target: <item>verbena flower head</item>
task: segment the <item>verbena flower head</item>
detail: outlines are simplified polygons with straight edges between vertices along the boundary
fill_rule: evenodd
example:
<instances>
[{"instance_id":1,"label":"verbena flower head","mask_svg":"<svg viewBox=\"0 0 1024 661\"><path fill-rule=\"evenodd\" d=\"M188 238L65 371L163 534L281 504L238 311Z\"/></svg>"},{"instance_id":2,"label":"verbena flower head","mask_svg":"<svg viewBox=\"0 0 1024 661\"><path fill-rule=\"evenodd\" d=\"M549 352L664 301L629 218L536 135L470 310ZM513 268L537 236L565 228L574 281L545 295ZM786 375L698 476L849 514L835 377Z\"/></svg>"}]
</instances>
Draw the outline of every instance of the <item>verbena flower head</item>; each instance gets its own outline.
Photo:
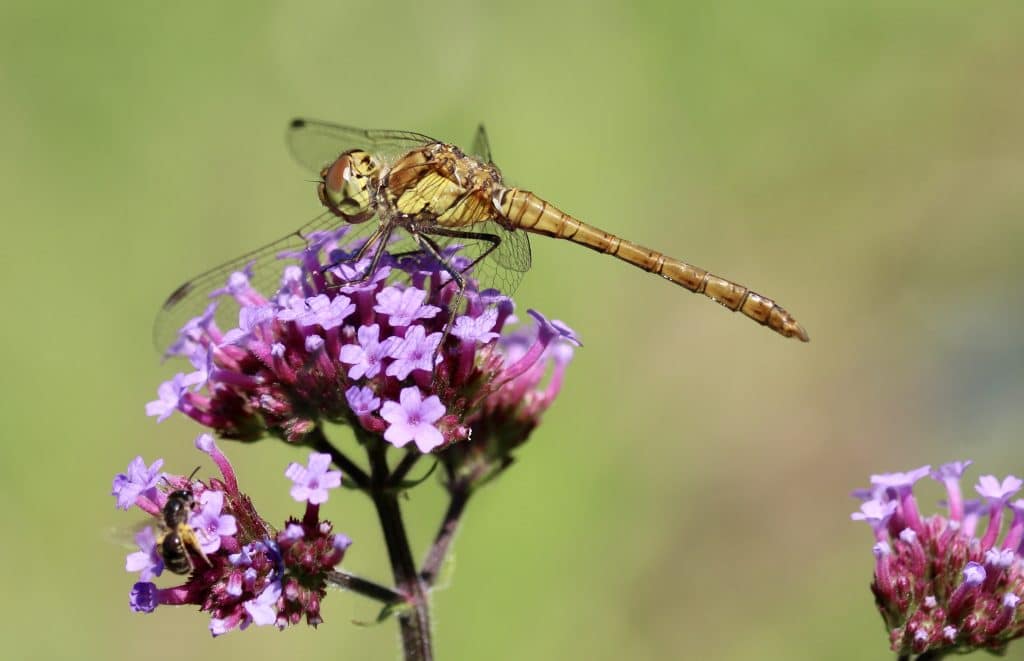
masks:
<instances>
[{"instance_id":1,"label":"verbena flower head","mask_svg":"<svg viewBox=\"0 0 1024 661\"><path fill-rule=\"evenodd\" d=\"M327 575L340 563L350 542L347 536L333 532L331 523L319 520L319 505L329 498L329 490L340 486L340 472L327 470L330 456L311 453L307 467L292 464L285 473L292 483L292 498L305 504L304 516L287 520L277 531L257 513L250 499L239 490L233 468L208 434L199 436L195 445L210 456L221 472L221 478L191 482L181 475L159 474L162 490L152 480L162 462L158 461L148 468L140 457L132 462L127 473L115 476L113 493L120 507L127 500L158 520L135 535L139 550L127 556L126 569L140 576L128 595L131 609L138 612L151 612L160 605L192 604L211 614L209 629L214 636L253 624L283 627L305 620L314 627L321 622L320 604L326 593ZM186 521L201 549L188 548L193 570L185 583L159 589L152 581L163 574L165 567L159 544L167 532L162 513L170 490L185 489L192 493L196 502Z\"/></svg>"},{"instance_id":2,"label":"verbena flower head","mask_svg":"<svg viewBox=\"0 0 1024 661\"><path fill-rule=\"evenodd\" d=\"M1024 560L1021 555L1024 536L1024 500L1010 501L1023 483L1013 475L1000 480L990 475L982 476L974 489L984 500L964 502L960 483L961 476L971 461L946 464L933 471L927 466L912 471L871 476L872 488L854 493L864 502L851 518L869 523L874 533L875 570L872 585L876 603L889 632L891 648L900 654L965 653L979 648L1002 654L1010 640L1024 635L1024 619L1018 607L1024 592ZM927 475L946 487L948 515L920 516L913 493L914 484ZM999 539L1007 509L1014 515L1000 543ZM976 535L982 517L988 520L980 535Z\"/></svg>"},{"instance_id":3,"label":"verbena flower head","mask_svg":"<svg viewBox=\"0 0 1024 661\"><path fill-rule=\"evenodd\" d=\"M579 342L571 330L558 321L549 321L540 313L530 310L536 325L507 334L496 341L495 354L503 365L501 386L486 398L482 406L472 412L465 420L471 431L469 442L456 444L447 448L441 457L449 476L449 484L458 479L468 480L469 485L485 481L506 467L512 460L511 453L527 440L561 390L566 369Z\"/></svg>"},{"instance_id":4,"label":"verbena flower head","mask_svg":"<svg viewBox=\"0 0 1024 661\"><path fill-rule=\"evenodd\" d=\"M513 301L494 290L480 291L469 277L463 303L456 311L457 285L437 261L420 256L398 258L385 254L373 276L357 284L344 285L366 272L370 258L325 268L355 254L355 246L344 246L345 227L316 235L312 248L301 255L301 265L285 267L278 291L256 291L246 272L233 273L219 295L232 297L240 307L237 327L223 330L214 321L215 300L204 314L188 322L168 354L188 357L196 371L178 375L159 387L158 399L147 405L147 413L161 420L177 409L226 438L252 440L268 433L299 443L322 422L344 423L400 447L411 444L424 454L466 439L478 430L490 436L525 437L556 394L572 350L565 345L578 342L570 329L531 311L531 327L509 334L505 325L515 319ZM536 388L551 364L555 364L552 384L541 391ZM458 267L466 266L455 247L445 254Z\"/></svg>"}]
</instances>

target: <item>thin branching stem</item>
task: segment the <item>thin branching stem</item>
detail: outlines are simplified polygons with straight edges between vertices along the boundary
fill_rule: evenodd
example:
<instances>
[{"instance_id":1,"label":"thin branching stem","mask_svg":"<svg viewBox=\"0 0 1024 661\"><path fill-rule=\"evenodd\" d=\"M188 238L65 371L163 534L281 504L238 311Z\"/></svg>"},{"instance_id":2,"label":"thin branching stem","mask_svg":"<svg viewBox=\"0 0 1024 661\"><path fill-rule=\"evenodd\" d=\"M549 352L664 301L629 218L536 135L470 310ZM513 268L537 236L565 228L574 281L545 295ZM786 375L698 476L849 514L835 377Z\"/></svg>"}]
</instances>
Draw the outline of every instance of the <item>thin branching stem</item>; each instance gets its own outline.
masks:
<instances>
[{"instance_id":1,"label":"thin branching stem","mask_svg":"<svg viewBox=\"0 0 1024 661\"><path fill-rule=\"evenodd\" d=\"M403 595L387 587L340 570L335 570L327 573L327 582L332 586L359 594L375 600L387 605L394 605L404 602Z\"/></svg>"},{"instance_id":2,"label":"thin branching stem","mask_svg":"<svg viewBox=\"0 0 1024 661\"><path fill-rule=\"evenodd\" d=\"M460 525L462 515L471 493L470 489L463 484L456 483L450 490L450 502L434 541L424 561L420 574L421 580L428 586L433 586L448 555L452 543Z\"/></svg>"},{"instance_id":3,"label":"thin branching stem","mask_svg":"<svg viewBox=\"0 0 1024 661\"><path fill-rule=\"evenodd\" d=\"M397 589L404 596L407 608L396 611L399 622L405 661L432 661L433 657L429 611L426 588L418 575L403 521L397 493L389 487L390 476L386 458L386 447L378 441L367 444L371 468L371 476L369 494L376 508L384 536Z\"/></svg>"},{"instance_id":4,"label":"thin branching stem","mask_svg":"<svg viewBox=\"0 0 1024 661\"><path fill-rule=\"evenodd\" d=\"M312 447L318 452L330 454L332 458L332 462L341 469L344 477L351 481L358 487L365 490L370 485L370 476L330 442L325 435L321 427L317 426L309 435Z\"/></svg>"},{"instance_id":5,"label":"thin branching stem","mask_svg":"<svg viewBox=\"0 0 1024 661\"><path fill-rule=\"evenodd\" d=\"M390 476L390 481L392 485L397 486L405 479L409 472L423 455L416 448L410 448L392 472Z\"/></svg>"}]
</instances>

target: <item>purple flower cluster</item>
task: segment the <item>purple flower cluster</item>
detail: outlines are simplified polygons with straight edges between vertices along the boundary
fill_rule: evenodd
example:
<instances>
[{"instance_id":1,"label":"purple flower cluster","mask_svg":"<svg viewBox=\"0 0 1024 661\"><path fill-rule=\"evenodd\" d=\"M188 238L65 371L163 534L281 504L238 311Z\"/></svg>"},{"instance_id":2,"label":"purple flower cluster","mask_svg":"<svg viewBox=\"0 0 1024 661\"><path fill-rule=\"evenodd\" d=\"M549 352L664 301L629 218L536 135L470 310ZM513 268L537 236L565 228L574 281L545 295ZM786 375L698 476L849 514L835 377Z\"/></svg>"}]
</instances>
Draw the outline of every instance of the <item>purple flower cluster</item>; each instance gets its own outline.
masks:
<instances>
[{"instance_id":1,"label":"purple flower cluster","mask_svg":"<svg viewBox=\"0 0 1024 661\"><path fill-rule=\"evenodd\" d=\"M114 477L112 494L122 510L134 505L160 520L168 493L160 488L161 481L168 490L186 489L194 495L195 507L188 515L187 526L194 534L198 548L187 548L194 568L185 584L159 589L151 580L163 574L164 564L158 534L149 526L135 535L139 550L126 557L126 570L139 573L139 580L130 591L129 605L135 612L151 612L159 605L195 604L211 614L210 631L214 636L253 624L283 627L305 620L314 627L321 622L320 603L326 593L326 575L340 563L351 541L345 535L333 533L331 523L319 520L319 505L327 500L328 490L340 486L341 473L329 470L330 456L311 453L308 466L290 465L285 474L292 482L292 498L307 505L302 519L289 519L280 531L276 531L259 516L248 497L239 491L234 469L209 435L200 435L195 445L213 459L222 476L205 483L160 472L161 459L147 467L140 457L132 461L127 472ZM161 535L167 532L161 520Z\"/></svg>"},{"instance_id":2,"label":"purple flower cluster","mask_svg":"<svg viewBox=\"0 0 1024 661\"><path fill-rule=\"evenodd\" d=\"M1002 654L1010 640L1024 635L1024 621L1018 608L1024 593L1024 499L1009 501L1024 483L1013 475L1000 480L990 475L982 476L974 489L982 499L964 501L959 480L971 461L948 463L933 471L929 465L907 472L871 476L871 488L853 493L864 502L850 518L867 522L874 531L875 572L872 587L876 602L888 630L892 649L900 654L963 653L980 648ZM948 516L922 517L913 494L913 485L927 475L943 484L947 492ZM999 543L1007 510L1012 511L1012 519Z\"/></svg>"},{"instance_id":3,"label":"purple flower cluster","mask_svg":"<svg viewBox=\"0 0 1024 661\"><path fill-rule=\"evenodd\" d=\"M521 426L551 403L572 350L566 344L579 343L570 329L531 310L536 325L528 334L502 335L515 310L512 301L494 290L479 291L470 277L462 309L455 310L458 289L448 273L432 259L385 256L371 278L353 285L370 265L368 259L327 269L318 256L328 254L327 266L354 254L354 246L339 247L349 226L319 234L312 248L301 255L301 266L285 267L278 292L256 292L246 272L233 273L219 295L232 297L240 307L238 326L223 332L214 321L215 300L204 314L187 323L169 354L187 357L196 371L177 375L158 389L158 399L146 405L147 414L163 419L177 409L225 437L250 440L269 432L292 442L300 442L323 421L349 424L400 447L411 443L423 454L470 437L472 423L498 410ZM538 384L556 351L556 385L525 399L524 395ZM447 257L460 266L457 248L448 250Z\"/></svg>"},{"instance_id":4,"label":"purple flower cluster","mask_svg":"<svg viewBox=\"0 0 1024 661\"><path fill-rule=\"evenodd\" d=\"M536 312L530 311L538 323L535 327L516 330L499 338L491 358L501 363L500 377L495 383L495 387L477 408L473 409L464 420L470 431L469 441L446 447L441 457L449 477L449 489L460 480L465 488L487 481L509 465L512 460L511 453L527 440L559 393L577 341L571 331L556 321L548 322Z\"/></svg>"}]
</instances>

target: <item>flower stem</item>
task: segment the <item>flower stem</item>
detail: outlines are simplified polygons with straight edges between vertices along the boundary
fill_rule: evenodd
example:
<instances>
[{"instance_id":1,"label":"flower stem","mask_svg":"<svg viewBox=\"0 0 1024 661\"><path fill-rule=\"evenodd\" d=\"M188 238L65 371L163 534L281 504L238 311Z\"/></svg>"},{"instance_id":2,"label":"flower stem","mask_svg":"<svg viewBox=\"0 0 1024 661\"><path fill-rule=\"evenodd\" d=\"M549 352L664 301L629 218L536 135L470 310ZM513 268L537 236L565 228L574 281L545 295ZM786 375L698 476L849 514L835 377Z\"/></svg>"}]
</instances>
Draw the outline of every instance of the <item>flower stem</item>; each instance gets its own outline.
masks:
<instances>
[{"instance_id":1,"label":"flower stem","mask_svg":"<svg viewBox=\"0 0 1024 661\"><path fill-rule=\"evenodd\" d=\"M389 588L343 571L335 570L327 573L327 581L330 585L365 596L388 605L398 604L404 601L403 595Z\"/></svg>"},{"instance_id":2,"label":"flower stem","mask_svg":"<svg viewBox=\"0 0 1024 661\"><path fill-rule=\"evenodd\" d=\"M471 491L463 484L455 484L450 491L450 501L443 520L421 569L420 578L428 587L433 585L442 567L459 526L464 509L468 501Z\"/></svg>"},{"instance_id":3,"label":"flower stem","mask_svg":"<svg viewBox=\"0 0 1024 661\"><path fill-rule=\"evenodd\" d=\"M432 661L433 657L429 612L426 588L417 573L403 521L397 495L389 486L389 471L386 458L386 447L378 441L369 444L367 448L372 469L369 492L375 506L383 532L397 589L406 602L408 608L397 610L405 661Z\"/></svg>"},{"instance_id":4,"label":"flower stem","mask_svg":"<svg viewBox=\"0 0 1024 661\"><path fill-rule=\"evenodd\" d=\"M394 486L398 486L405 478L408 473L415 465L422 455L417 449L410 449L395 468L390 477L391 482Z\"/></svg>"}]
</instances>

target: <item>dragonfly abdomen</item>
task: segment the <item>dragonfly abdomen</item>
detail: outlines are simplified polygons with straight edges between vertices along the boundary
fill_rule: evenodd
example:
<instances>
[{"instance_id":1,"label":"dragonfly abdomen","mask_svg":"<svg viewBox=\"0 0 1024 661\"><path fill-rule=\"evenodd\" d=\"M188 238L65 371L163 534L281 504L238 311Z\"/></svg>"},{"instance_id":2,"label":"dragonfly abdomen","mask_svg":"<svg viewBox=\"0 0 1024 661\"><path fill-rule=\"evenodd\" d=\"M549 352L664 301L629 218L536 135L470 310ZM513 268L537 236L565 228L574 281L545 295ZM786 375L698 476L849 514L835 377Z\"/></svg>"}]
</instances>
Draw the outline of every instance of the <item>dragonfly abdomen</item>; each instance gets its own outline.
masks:
<instances>
[{"instance_id":1,"label":"dragonfly abdomen","mask_svg":"<svg viewBox=\"0 0 1024 661\"><path fill-rule=\"evenodd\" d=\"M749 318L787 337L795 337L803 341L809 341L809 336L799 323L783 308L772 300L743 286L699 268L622 238L585 223L568 215L531 192L513 188L504 190L499 199L500 210L509 224L520 229L552 237L566 239L605 254L609 254L648 272L656 274L693 292L702 294L731 310L740 312Z\"/></svg>"}]
</instances>

